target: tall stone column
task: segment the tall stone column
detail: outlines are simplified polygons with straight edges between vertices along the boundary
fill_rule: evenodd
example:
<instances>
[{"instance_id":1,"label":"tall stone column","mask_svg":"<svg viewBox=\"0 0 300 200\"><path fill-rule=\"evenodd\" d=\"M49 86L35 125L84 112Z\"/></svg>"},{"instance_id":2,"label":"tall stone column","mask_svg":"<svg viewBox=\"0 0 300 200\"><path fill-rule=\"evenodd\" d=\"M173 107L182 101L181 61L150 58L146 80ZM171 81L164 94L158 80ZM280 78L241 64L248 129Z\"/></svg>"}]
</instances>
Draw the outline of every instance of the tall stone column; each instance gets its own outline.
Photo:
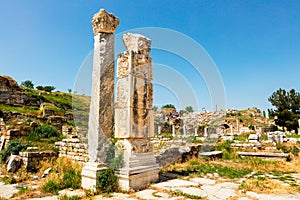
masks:
<instances>
[{"instance_id":1,"label":"tall stone column","mask_svg":"<svg viewBox=\"0 0 300 200\"><path fill-rule=\"evenodd\" d=\"M123 35L123 41L127 50L119 55L117 64L118 68L117 74L119 79L117 84L117 88L115 110L115 136L118 140L116 144L117 148L124 156L124 165L119 171L119 180L120 186L123 190L138 189L144 188L151 182L157 181L159 169L153 153L153 146L150 141L150 137L154 137L153 105L152 64L152 60L149 54L150 52L151 40L141 35L128 33Z\"/></svg>"},{"instance_id":2,"label":"tall stone column","mask_svg":"<svg viewBox=\"0 0 300 200\"><path fill-rule=\"evenodd\" d=\"M112 14L107 13L104 9L100 9L100 11L93 16L92 22L94 34L94 55L93 62L92 83L91 100L89 116L88 133L88 141L89 161L83 169L82 172L82 188L95 188L97 181L97 174L101 172L104 167L103 163L106 161L109 147L111 143L110 140L113 132L114 120L113 116L114 96L114 33L120 20Z\"/></svg>"}]
</instances>

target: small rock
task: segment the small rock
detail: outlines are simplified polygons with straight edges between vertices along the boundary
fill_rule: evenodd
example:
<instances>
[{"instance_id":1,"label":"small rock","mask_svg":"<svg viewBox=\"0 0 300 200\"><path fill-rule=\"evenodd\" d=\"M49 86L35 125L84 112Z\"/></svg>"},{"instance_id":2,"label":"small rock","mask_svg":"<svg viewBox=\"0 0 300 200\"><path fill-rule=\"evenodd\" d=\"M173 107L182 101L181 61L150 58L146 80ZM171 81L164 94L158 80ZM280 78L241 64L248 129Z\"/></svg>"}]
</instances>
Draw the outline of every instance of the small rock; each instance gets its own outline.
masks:
<instances>
[{"instance_id":1,"label":"small rock","mask_svg":"<svg viewBox=\"0 0 300 200\"><path fill-rule=\"evenodd\" d=\"M38 147L27 147L27 150L38 150Z\"/></svg>"},{"instance_id":2,"label":"small rock","mask_svg":"<svg viewBox=\"0 0 300 200\"><path fill-rule=\"evenodd\" d=\"M41 176L41 178L43 178L47 176L50 172L52 168L47 168L43 173Z\"/></svg>"},{"instance_id":3,"label":"small rock","mask_svg":"<svg viewBox=\"0 0 300 200\"><path fill-rule=\"evenodd\" d=\"M21 166L22 160L20 156L16 155L11 155L9 161L7 165L7 172L11 172L13 173L17 171Z\"/></svg>"}]
</instances>

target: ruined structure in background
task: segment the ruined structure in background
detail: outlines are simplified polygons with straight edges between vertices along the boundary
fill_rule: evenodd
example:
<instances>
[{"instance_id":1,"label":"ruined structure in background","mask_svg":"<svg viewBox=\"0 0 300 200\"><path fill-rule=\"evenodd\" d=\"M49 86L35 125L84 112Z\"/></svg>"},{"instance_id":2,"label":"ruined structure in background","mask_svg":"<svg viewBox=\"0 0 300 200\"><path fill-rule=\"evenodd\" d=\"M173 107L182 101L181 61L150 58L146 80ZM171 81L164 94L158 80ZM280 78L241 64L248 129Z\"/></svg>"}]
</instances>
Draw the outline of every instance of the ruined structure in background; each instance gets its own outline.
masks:
<instances>
[{"instance_id":1,"label":"ruined structure in background","mask_svg":"<svg viewBox=\"0 0 300 200\"><path fill-rule=\"evenodd\" d=\"M117 86L115 113L115 138L118 140L116 144L117 148L124 156L124 165L119 171L120 185L123 190L138 189L145 187L150 183L158 180L158 173L159 169L153 153L153 146L149 138L154 136L153 109L153 88L152 81L153 77L152 72L152 60L149 54L150 52L151 40L141 35L128 33L123 35L123 40L127 50L119 55L118 56L118 69L117 73L119 78Z\"/></svg>"},{"instance_id":2,"label":"ruined structure in background","mask_svg":"<svg viewBox=\"0 0 300 200\"><path fill-rule=\"evenodd\" d=\"M107 13L104 9L100 9L100 11L94 15L92 22L94 33L94 56L93 63L92 86L88 133L89 163L82 169L82 188L94 188L96 184L97 173L99 173L103 168L103 163L106 159L107 154L110 144L110 139L112 135L114 122L113 116L114 86L114 33L119 23L119 19L112 14Z\"/></svg>"}]
</instances>

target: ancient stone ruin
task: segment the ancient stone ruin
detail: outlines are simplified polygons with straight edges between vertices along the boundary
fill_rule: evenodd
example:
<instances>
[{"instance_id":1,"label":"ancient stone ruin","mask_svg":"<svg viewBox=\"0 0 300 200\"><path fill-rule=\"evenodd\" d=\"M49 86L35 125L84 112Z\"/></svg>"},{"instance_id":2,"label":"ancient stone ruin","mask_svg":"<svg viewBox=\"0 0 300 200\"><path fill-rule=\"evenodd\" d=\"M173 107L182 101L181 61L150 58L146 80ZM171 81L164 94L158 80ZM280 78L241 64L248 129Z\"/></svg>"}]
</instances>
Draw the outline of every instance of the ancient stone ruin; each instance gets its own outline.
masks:
<instances>
[{"instance_id":1,"label":"ancient stone ruin","mask_svg":"<svg viewBox=\"0 0 300 200\"><path fill-rule=\"evenodd\" d=\"M151 182L158 180L158 173L159 169L153 153L153 146L149 138L154 136L153 110L152 112L153 103L152 66L152 60L149 54L150 52L151 40L141 35L128 33L123 35L123 40L127 50L119 55L118 56L118 77L115 112L115 136L118 140L116 144L118 150L120 150L124 157L124 165L120 170L120 185L123 190L135 189L139 189L144 187Z\"/></svg>"},{"instance_id":2,"label":"ancient stone ruin","mask_svg":"<svg viewBox=\"0 0 300 200\"><path fill-rule=\"evenodd\" d=\"M112 136L114 119L113 118L114 84L114 33L119 23L119 19L112 14L107 13L104 9L100 9L100 11L93 16L92 22L94 33L94 58L93 63L92 86L90 110L89 117L88 140L89 163L82 169L82 188L95 188L97 175L104 167L103 163L107 154L106 152L109 147L109 140Z\"/></svg>"},{"instance_id":3,"label":"ancient stone ruin","mask_svg":"<svg viewBox=\"0 0 300 200\"><path fill-rule=\"evenodd\" d=\"M150 137L154 136L153 123L153 113L152 109L153 103L152 68L152 60L149 54L150 52L151 40L139 34L124 34L123 40L127 50L118 56L118 81L115 111L115 136L118 140L116 145L119 153L123 155L124 159L124 165L119 171L120 185L123 190L137 189L142 188L151 182L158 180L158 167L153 152L153 147L150 142ZM94 188L97 183L97 175L106 168L105 162L108 158L109 151L112 144L110 140L112 136L114 124L114 120L113 116L114 108L114 33L119 22L118 18L102 9L98 13L94 15L92 22L94 30L94 54L91 101L89 117L88 142L89 161L82 170L82 188Z\"/></svg>"}]
</instances>

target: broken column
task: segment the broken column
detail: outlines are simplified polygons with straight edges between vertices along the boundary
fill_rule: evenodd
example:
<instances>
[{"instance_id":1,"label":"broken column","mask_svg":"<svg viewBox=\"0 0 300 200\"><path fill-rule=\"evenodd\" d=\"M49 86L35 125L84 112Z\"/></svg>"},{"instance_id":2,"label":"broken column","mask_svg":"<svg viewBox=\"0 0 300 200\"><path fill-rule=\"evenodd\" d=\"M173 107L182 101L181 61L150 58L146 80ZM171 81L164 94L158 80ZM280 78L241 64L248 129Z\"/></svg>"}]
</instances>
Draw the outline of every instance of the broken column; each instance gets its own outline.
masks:
<instances>
[{"instance_id":1,"label":"broken column","mask_svg":"<svg viewBox=\"0 0 300 200\"><path fill-rule=\"evenodd\" d=\"M114 121L113 117L114 85L114 33L119 23L119 19L112 14L107 13L104 9L100 9L100 11L93 16L92 22L94 34L94 55L93 62L92 83L91 100L89 116L88 135L88 141L89 161L82 171L82 187L88 189L95 188L97 181L97 174L101 172L105 168L103 164L107 160L108 149L111 144L110 141L113 131Z\"/></svg>"},{"instance_id":2,"label":"broken column","mask_svg":"<svg viewBox=\"0 0 300 200\"><path fill-rule=\"evenodd\" d=\"M119 79L117 85L115 112L115 137L118 140L116 144L117 149L123 154L124 160L124 164L119 170L119 180L120 186L123 190L138 189L144 188L150 183L158 180L158 176L159 168L153 153L153 146L150 141L150 137L154 137L153 105L152 64L152 60L149 54L150 52L151 40L139 34L133 34L129 33L123 35L123 41L127 50L118 56L118 70L117 74Z\"/></svg>"}]
</instances>

